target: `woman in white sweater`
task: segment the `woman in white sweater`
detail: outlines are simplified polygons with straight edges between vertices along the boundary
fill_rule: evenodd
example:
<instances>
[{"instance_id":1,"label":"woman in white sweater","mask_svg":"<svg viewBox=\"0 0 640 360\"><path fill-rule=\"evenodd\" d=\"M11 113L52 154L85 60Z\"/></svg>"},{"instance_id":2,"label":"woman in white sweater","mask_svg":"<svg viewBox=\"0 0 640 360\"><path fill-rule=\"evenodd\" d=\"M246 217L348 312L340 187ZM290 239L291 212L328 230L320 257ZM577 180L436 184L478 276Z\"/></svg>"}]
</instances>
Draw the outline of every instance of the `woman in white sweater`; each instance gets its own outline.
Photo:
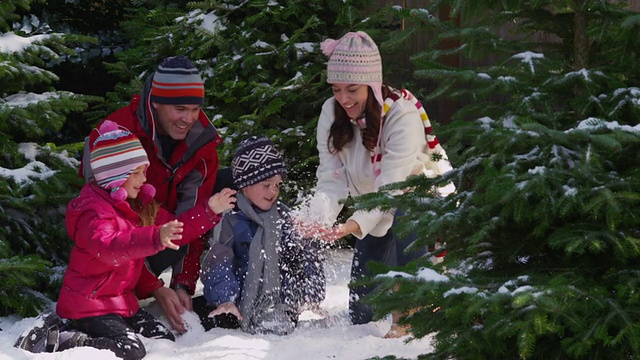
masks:
<instances>
[{"instance_id":1,"label":"woman in white sweater","mask_svg":"<svg viewBox=\"0 0 640 360\"><path fill-rule=\"evenodd\" d=\"M354 196L375 192L382 186L404 180L411 175L423 174L430 175L427 165L431 158L427 153L429 145L441 149L434 136L429 135L429 144L424 132L431 132L425 112L422 118L415 100L409 92L396 90L382 83L382 67L380 54L374 41L364 32L350 32L338 40L328 39L322 43L322 52L329 57L327 68L327 81L332 87L334 96L324 103L317 127L317 144L320 162L317 172L317 191L309 206L311 211L323 211L322 218L331 223L335 221L342 208L341 200ZM352 280L369 274L366 268L367 261L380 261L392 265L398 264L398 256L403 255L391 230L394 222L395 211L371 211L357 210L348 220L326 231L325 238L335 240L352 233L357 239L351 274ZM372 290L367 288L352 288L350 292L349 310L352 322L358 324L369 322L372 318L371 308L358 300ZM403 239L400 244L405 246L413 239ZM329 211L323 206L323 202L329 202Z\"/></svg>"}]
</instances>

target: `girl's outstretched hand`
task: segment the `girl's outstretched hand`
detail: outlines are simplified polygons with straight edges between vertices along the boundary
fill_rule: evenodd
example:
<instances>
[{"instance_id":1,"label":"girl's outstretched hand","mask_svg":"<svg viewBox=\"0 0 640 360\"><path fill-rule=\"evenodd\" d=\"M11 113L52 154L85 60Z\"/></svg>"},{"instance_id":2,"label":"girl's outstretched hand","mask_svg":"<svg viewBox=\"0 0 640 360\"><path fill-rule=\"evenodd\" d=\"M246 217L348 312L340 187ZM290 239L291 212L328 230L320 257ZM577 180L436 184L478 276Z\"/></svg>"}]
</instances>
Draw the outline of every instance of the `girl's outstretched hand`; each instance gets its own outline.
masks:
<instances>
[{"instance_id":1,"label":"girl's outstretched hand","mask_svg":"<svg viewBox=\"0 0 640 360\"><path fill-rule=\"evenodd\" d=\"M182 240L183 224L177 220L167 222L160 227L160 237L162 245L166 248L169 248L174 250L178 250L179 246L174 243L173 244L173 240Z\"/></svg>"},{"instance_id":2,"label":"girl's outstretched hand","mask_svg":"<svg viewBox=\"0 0 640 360\"><path fill-rule=\"evenodd\" d=\"M228 210L232 209L235 205L236 199L235 195L238 191L228 188L224 188L219 192L210 197L208 203L209 208L216 214L220 214Z\"/></svg>"}]
</instances>

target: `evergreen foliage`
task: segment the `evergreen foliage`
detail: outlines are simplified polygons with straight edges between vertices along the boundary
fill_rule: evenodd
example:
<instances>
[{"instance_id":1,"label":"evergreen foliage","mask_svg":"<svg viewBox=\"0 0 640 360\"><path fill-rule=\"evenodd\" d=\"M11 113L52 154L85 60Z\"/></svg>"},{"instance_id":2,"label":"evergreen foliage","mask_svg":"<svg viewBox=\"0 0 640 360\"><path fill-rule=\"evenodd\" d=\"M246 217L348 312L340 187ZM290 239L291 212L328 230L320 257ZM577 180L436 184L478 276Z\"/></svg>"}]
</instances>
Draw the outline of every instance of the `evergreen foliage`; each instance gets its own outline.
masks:
<instances>
[{"instance_id":1,"label":"evergreen foliage","mask_svg":"<svg viewBox=\"0 0 640 360\"><path fill-rule=\"evenodd\" d=\"M77 194L78 187L82 182L77 175L77 162L69 157L69 151L75 151L71 146L54 146L68 114L85 110L90 99L64 91L57 91L49 86L59 78L46 67L76 52L64 44L85 39L81 37L56 33L34 16L19 17L14 14L17 9L28 11L29 2L9 0L0 5L0 41L7 40L0 54L0 87L3 92L0 96L0 151L3 155L0 159L0 250L0 316L16 313L24 316L35 315L46 300L46 296L55 297L60 284L54 284L57 274L50 264L65 264L70 246L64 225L64 208L69 199Z\"/></svg>"},{"instance_id":2,"label":"evergreen foliage","mask_svg":"<svg viewBox=\"0 0 640 360\"><path fill-rule=\"evenodd\" d=\"M102 96L108 91L112 91L118 79L105 71L103 61L115 62L115 54L129 46L122 34L119 24L125 17L128 0L93 1L77 0L48 0L44 2L36 2L32 4L31 9L23 14L26 19L35 14L35 18L39 23L66 35L66 44L75 51L65 54L62 61L48 65L47 69L57 74L59 78L56 82L56 89L69 91L78 94ZM108 114L105 109L106 105L97 101L101 99L96 98L89 109L80 113L67 114L67 119L59 132L60 143L80 142L91 130L96 121L102 119ZM84 35L71 43L72 34Z\"/></svg>"},{"instance_id":3,"label":"evergreen foliage","mask_svg":"<svg viewBox=\"0 0 640 360\"><path fill-rule=\"evenodd\" d=\"M227 139L220 152L226 166L238 141L250 135L266 134L284 151L290 170L288 195L291 199L310 188L318 161L315 152L315 126L322 102L331 95L324 78L325 60L317 45L326 37L338 37L348 31L367 30L385 53L405 46L415 33L428 33L433 40L430 49L414 54L415 76L437 85L431 90L409 88L424 101L455 100L459 106L451 124L435 128L456 170L436 179L415 177L387 189L413 189L401 195L373 194L356 199L356 208L402 208L406 214L399 221L399 234L417 230L421 245L431 246L438 239L446 243L445 263L434 265L420 260L400 270L415 276L368 279L381 284L373 300L381 315L396 310L418 310L404 320L419 338L435 332L436 350L423 359L630 359L640 357L639 268L638 194L640 79L638 64L640 15L627 11L626 2L576 1L431 1L425 9L392 8L366 15L370 0L301 1L231 0L176 1L144 0L95 3L118 19L126 16L127 22L94 27L97 21L64 17L45 5L39 13L60 26L67 24L65 35L52 30L53 24L31 15L30 0L10 0L0 3L0 38L16 36L29 46L0 53L0 187L0 314L34 315L38 307L57 296L59 274L70 245L64 227L64 207L84 181L77 176L78 144L62 145L69 137L59 135L69 116L85 111L91 98L53 88L60 79L51 69L69 59L87 61L90 38L70 34L72 28L100 37L99 48L108 48L109 69L123 81L107 98L106 107L82 119L96 122L110 111L126 104L163 57L180 54L188 55L202 71L206 84L206 112ZM50 6L75 6L70 14L85 14L88 2L49 1ZM454 182L458 192L444 199L435 195L434 187ZM412 21L404 32L395 28L398 18ZM373 266L379 273L388 270L382 265ZM385 60L385 72L395 68Z\"/></svg>"},{"instance_id":4,"label":"evergreen foliage","mask_svg":"<svg viewBox=\"0 0 640 360\"><path fill-rule=\"evenodd\" d=\"M400 207L408 213L401 219L403 232L418 231L421 245L432 245L437 238L446 242L446 257L442 264L415 263L402 270L419 276L376 279L382 286L373 300L382 314L393 310L418 311L404 319L418 338L435 332L435 351L420 358L429 359L630 359L640 358L640 319L638 286L640 267L639 197L640 95L637 60L640 55L638 15L627 10L627 2L577 1L433 1L428 9L401 11L418 25L408 31L428 31L433 37L431 48L412 57L418 68L415 75L433 80L438 84L431 97L457 100L460 107L451 124L438 128L438 135L448 139L445 146L456 170L436 179L412 178L389 189L410 188L414 191L395 197L377 193L355 200L362 207ZM445 199L436 197L433 188L453 181L458 191ZM444 57L457 57L461 68L446 65ZM446 275L445 281L430 281L438 275Z\"/></svg>"}]
</instances>

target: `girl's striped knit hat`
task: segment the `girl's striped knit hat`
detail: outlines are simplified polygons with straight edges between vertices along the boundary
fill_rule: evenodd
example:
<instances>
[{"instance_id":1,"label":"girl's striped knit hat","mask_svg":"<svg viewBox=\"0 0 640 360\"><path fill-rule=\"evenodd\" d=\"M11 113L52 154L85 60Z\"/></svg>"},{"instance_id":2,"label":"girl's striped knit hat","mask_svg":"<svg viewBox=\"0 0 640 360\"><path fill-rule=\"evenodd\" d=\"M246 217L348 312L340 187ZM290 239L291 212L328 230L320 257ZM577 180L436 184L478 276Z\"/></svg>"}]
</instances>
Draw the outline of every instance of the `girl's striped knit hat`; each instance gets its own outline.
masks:
<instances>
[{"instance_id":1,"label":"girl's striped knit hat","mask_svg":"<svg viewBox=\"0 0 640 360\"><path fill-rule=\"evenodd\" d=\"M150 101L163 104L189 104L202 105L204 101L204 85L198 70L187 57L181 55L164 59L158 67L153 77L150 94Z\"/></svg>"},{"instance_id":2,"label":"girl's striped knit hat","mask_svg":"<svg viewBox=\"0 0 640 360\"><path fill-rule=\"evenodd\" d=\"M382 107L383 102L382 93L382 84L383 78L381 57L376 44L366 32L359 31L348 33L338 40L328 39L322 42L321 49L324 54L329 57L327 68L327 82L331 84L337 83L352 84L362 84L370 86L379 105Z\"/></svg>"},{"instance_id":3,"label":"girl's striped knit hat","mask_svg":"<svg viewBox=\"0 0 640 360\"><path fill-rule=\"evenodd\" d=\"M150 164L146 152L137 137L124 127L120 127L114 122L109 120L105 120L98 129L94 129L90 136L90 165L96 182L100 187L111 191L111 197L120 200L126 199L127 195L126 190L119 188L137 167ZM152 189L143 189L145 193Z\"/></svg>"}]
</instances>

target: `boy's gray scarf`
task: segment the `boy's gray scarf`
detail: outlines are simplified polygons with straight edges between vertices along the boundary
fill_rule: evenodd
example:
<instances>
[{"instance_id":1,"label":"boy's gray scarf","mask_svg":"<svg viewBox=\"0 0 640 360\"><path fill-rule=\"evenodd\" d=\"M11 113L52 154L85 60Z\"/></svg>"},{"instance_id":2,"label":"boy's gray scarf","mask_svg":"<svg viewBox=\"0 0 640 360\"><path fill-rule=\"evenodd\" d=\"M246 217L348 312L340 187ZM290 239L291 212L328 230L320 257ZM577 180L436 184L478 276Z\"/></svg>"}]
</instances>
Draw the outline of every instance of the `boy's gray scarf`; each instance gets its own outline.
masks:
<instances>
[{"instance_id":1,"label":"boy's gray scarf","mask_svg":"<svg viewBox=\"0 0 640 360\"><path fill-rule=\"evenodd\" d=\"M239 309L244 318L240 323L242 329L247 332L253 333L253 318L265 311L265 307L272 307L280 302L280 276L278 248L281 237L281 219L276 204L267 212L257 213L249 201L244 197L242 193L238 192L237 197L237 205L242 212L259 226L250 244L249 255L250 260L239 305Z\"/></svg>"}]
</instances>

